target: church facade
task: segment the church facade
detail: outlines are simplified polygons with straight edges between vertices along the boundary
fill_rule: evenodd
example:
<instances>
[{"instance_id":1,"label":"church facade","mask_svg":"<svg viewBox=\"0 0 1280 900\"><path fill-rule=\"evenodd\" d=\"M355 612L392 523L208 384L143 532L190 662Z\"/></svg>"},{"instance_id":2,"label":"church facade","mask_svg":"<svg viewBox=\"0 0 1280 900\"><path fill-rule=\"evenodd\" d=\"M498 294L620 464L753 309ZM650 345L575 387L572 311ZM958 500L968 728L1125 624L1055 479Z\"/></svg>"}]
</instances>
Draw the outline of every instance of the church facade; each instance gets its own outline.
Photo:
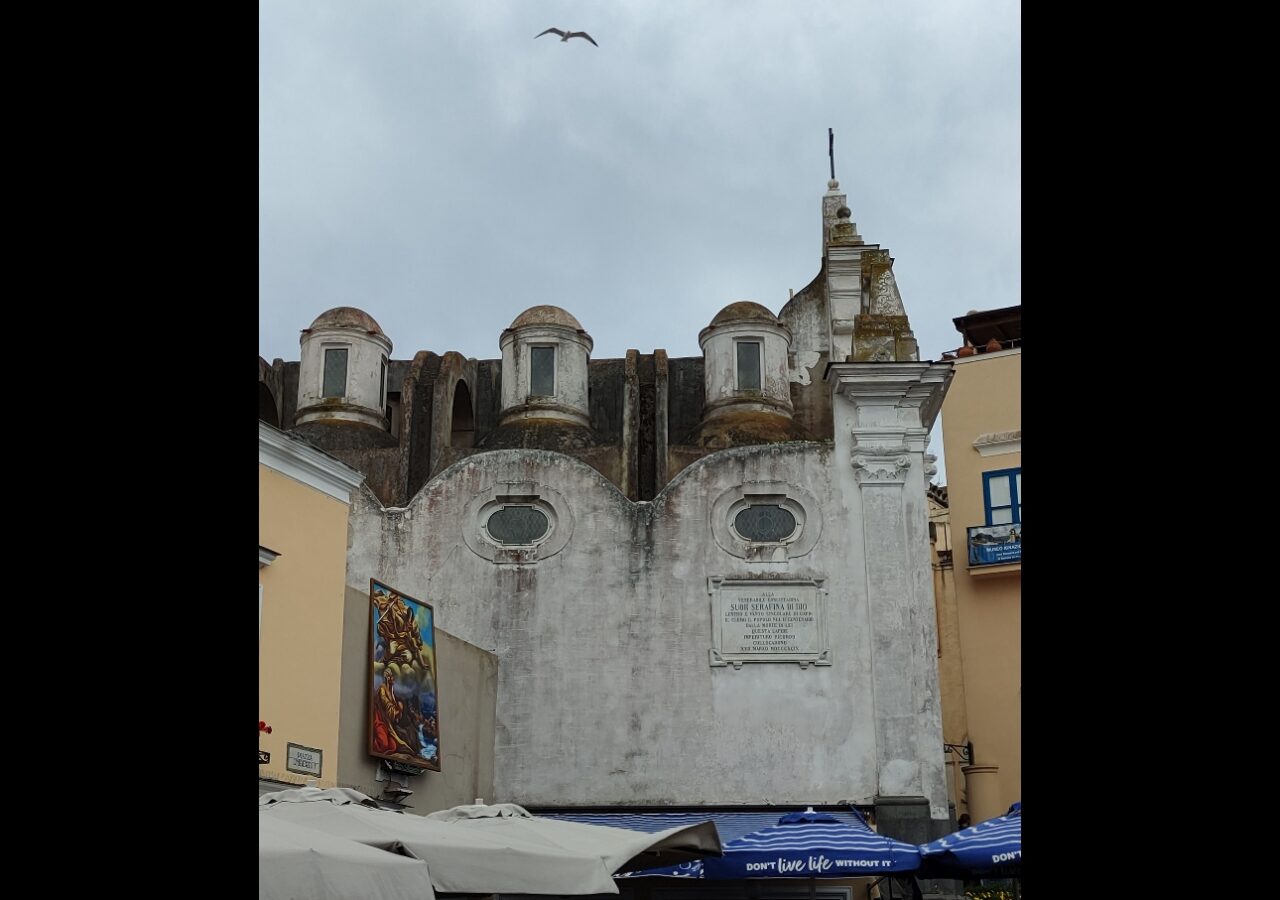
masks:
<instances>
[{"instance_id":1,"label":"church facade","mask_svg":"<svg viewBox=\"0 0 1280 900\"><path fill-rule=\"evenodd\" d=\"M514 802L542 810L808 806L874 806L883 832L920 841L949 830L926 489L934 471L927 438L951 378L951 363L921 362L886 250L859 237L835 180L822 200L822 263L818 275L777 313L747 300L726 305L699 334L700 358L631 351L622 359L593 359L589 319L549 305L520 312L497 337L498 358L482 361L428 350L394 360L392 341L366 312L348 306L322 313L302 335L299 361L260 362L260 417L321 448L366 476L351 505L346 567L349 592L377 580L433 604L438 627L497 658L492 802ZM440 735L443 765L451 764L448 733Z\"/></svg>"}]
</instances>

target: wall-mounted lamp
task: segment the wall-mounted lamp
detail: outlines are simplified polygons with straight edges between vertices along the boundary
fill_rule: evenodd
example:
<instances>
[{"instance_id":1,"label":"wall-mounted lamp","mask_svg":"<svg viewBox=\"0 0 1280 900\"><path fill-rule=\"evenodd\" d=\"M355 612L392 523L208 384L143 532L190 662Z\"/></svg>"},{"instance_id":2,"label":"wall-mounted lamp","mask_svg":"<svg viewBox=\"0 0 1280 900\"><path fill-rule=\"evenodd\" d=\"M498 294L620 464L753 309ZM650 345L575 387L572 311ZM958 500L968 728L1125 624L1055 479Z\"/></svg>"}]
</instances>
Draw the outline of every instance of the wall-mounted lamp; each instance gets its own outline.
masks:
<instances>
[{"instance_id":1,"label":"wall-mounted lamp","mask_svg":"<svg viewBox=\"0 0 1280 900\"><path fill-rule=\"evenodd\" d=\"M944 743L944 752L953 752L958 756L961 762L967 765L974 765L974 753L972 740L964 744L958 744Z\"/></svg>"}]
</instances>

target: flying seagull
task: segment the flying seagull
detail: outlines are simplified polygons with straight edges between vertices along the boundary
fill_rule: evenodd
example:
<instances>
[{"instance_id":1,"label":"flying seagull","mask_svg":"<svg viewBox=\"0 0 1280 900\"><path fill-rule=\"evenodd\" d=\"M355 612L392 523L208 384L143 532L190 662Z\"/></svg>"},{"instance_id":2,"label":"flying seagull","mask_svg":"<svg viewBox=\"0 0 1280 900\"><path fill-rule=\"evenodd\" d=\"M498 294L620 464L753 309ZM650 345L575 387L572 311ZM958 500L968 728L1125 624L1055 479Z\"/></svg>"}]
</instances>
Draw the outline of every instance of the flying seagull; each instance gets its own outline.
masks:
<instances>
[{"instance_id":1,"label":"flying seagull","mask_svg":"<svg viewBox=\"0 0 1280 900\"><path fill-rule=\"evenodd\" d=\"M579 37L584 38L595 46L600 46L585 32L579 31L575 32L571 32L554 28L549 28L535 37L535 39L549 33L553 33L561 37L561 42L567 42L570 38Z\"/></svg>"}]
</instances>

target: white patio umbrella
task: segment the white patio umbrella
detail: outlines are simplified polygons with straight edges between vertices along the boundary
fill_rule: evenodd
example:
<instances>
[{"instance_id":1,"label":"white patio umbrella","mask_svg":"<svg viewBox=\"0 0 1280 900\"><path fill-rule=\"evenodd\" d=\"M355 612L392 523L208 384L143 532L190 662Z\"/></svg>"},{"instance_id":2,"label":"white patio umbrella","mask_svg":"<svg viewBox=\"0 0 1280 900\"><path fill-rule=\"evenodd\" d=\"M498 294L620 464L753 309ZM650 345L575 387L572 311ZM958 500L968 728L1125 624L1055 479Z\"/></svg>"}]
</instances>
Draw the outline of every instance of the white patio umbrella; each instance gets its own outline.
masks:
<instances>
[{"instance_id":1,"label":"white patio umbrella","mask_svg":"<svg viewBox=\"0 0 1280 900\"><path fill-rule=\"evenodd\" d=\"M671 866L710 856L720 856L723 852L719 835L713 822L709 821L650 833L599 825L593 825L535 816L516 804L465 805L429 815L428 819L449 824L464 831L489 837L529 843L549 848L591 853L599 857L611 874L642 869Z\"/></svg>"},{"instance_id":2,"label":"white patio umbrella","mask_svg":"<svg viewBox=\"0 0 1280 900\"><path fill-rule=\"evenodd\" d=\"M451 822L371 808L373 801L356 791L303 789L262 795L260 815L272 817L386 850L403 850L425 862L436 891L452 893L503 893L573 895L620 893L611 875L633 858L643 858L645 848L672 840L672 852L687 860L698 846L714 844L713 852L719 852L719 840L711 823L671 832L693 831L698 835L687 848L670 833L647 834L589 826L577 826L594 831L620 832L627 845L615 843L605 848L606 838L598 835L594 844L556 841L512 830L500 834Z\"/></svg>"},{"instance_id":3,"label":"white patio umbrella","mask_svg":"<svg viewBox=\"0 0 1280 900\"><path fill-rule=\"evenodd\" d=\"M272 817L259 815L259 900L433 900L434 894L426 864L419 860L377 849Z\"/></svg>"}]
</instances>

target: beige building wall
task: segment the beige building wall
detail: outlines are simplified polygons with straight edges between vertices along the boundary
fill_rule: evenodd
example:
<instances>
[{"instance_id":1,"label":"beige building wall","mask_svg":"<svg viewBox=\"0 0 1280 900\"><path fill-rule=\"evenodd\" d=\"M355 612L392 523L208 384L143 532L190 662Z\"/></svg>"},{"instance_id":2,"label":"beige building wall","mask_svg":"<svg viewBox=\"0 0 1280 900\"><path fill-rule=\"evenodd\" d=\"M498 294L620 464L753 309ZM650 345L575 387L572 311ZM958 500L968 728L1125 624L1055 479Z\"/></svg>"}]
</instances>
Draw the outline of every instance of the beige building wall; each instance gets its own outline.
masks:
<instances>
[{"instance_id":1,"label":"beige building wall","mask_svg":"<svg viewBox=\"0 0 1280 900\"><path fill-rule=\"evenodd\" d=\"M493 767L498 658L437 628L435 632L442 771L408 777L409 796L383 797L387 773L369 752L371 610L368 581L359 586L346 585L350 499L352 491L368 491L360 473L296 437L260 422L259 509L260 568L259 719L272 726L271 734L259 733L259 749L270 753L270 763L259 767L259 777L290 783L353 787L373 797L403 803L407 811L423 814L493 796ZM320 751L321 773L316 776L286 770L289 743Z\"/></svg>"},{"instance_id":2,"label":"beige building wall","mask_svg":"<svg viewBox=\"0 0 1280 900\"><path fill-rule=\"evenodd\" d=\"M259 718L272 726L272 734L259 734L259 749L271 752L271 763L259 766L259 776L303 783L306 776L286 772L287 743L322 750L322 769L318 782L321 787L335 786L339 763L337 700L340 689L348 504L260 463L259 470L259 543L280 555L259 571L262 602L259 648Z\"/></svg>"},{"instance_id":3,"label":"beige building wall","mask_svg":"<svg viewBox=\"0 0 1280 900\"><path fill-rule=\"evenodd\" d=\"M954 580L967 739L973 742L975 759L966 769L968 810L974 822L1004 813L1012 802L1021 800L1021 563L978 567L968 566L967 527L984 525L983 472L1021 467L1021 348L956 358L954 379L942 410L951 527L955 544Z\"/></svg>"},{"instance_id":4,"label":"beige building wall","mask_svg":"<svg viewBox=\"0 0 1280 900\"><path fill-rule=\"evenodd\" d=\"M950 528L950 509L931 494L929 500L930 539L938 635L938 659L944 744L965 745L968 733L958 611L955 586L953 536ZM956 817L968 811L961 757L949 749L944 755L949 802L954 805Z\"/></svg>"}]
</instances>

